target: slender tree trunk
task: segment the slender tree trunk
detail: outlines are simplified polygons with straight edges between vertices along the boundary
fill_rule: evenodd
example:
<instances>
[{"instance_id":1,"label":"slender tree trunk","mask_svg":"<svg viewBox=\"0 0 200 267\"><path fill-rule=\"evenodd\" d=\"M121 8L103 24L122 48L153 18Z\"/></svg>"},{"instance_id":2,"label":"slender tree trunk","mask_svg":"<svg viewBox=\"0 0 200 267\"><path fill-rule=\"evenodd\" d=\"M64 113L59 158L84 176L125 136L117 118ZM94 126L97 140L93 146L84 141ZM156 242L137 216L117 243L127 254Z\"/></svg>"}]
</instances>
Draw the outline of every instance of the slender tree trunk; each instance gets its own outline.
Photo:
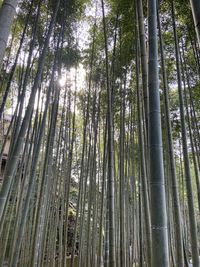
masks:
<instances>
[{"instance_id":1,"label":"slender tree trunk","mask_svg":"<svg viewBox=\"0 0 200 267\"><path fill-rule=\"evenodd\" d=\"M120 153L119 158L119 166L120 164L119 171L119 177L120 181L119 188L119 200L120 204L119 206L120 226L120 266L126 266L125 243L125 183L124 162L124 148L125 122L125 91L124 93L125 87L123 90L123 85L121 85L121 98L120 119L120 140L119 149Z\"/></svg>"},{"instance_id":2,"label":"slender tree trunk","mask_svg":"<svg viewBox=\"0 0 200 267\"><path fill-rule=\"evenodd\" d=\"M190 164L188 151L187 140L187 136L184 107L184 102L182 86L181 71L180 61L179 46L175 20L174 7L173 0L171 3L172 11L172 15L173 27L175 44L176 64L177 71L178 89L180 106L181 126L182 143L183 149L184 166L185 172L186 187L187 193L188 210L189 214L189 220L190 228L192 257L193 265L198 267L199 265L198 245L197 236L197 228L194 208L194 204L192 186L192 179L190 169Z\"/></svg>"},{"instance_id":3,"label":"slender tree trunk","mask_svg":"<svg viewBox=\"0 0 200 267\"><path fill-rule=\"evenodd\" d=\"M152 239L152 267L159 267L157 266L168 267L169 265L168 238L166 209L165 186L163 164L163 157L162 136L161 129L160 106L159 88L158 65L158 58L157 35L157 7L156 0L149 0L148 3L149 20L148 18L149 26L149 71L148 75L149 79L149 137L150 159L150 183L151 197L150 201L151 207Z\"/></svg>"},{"instance_id":4,"label":"slender tree trunk","mask_svg":"<svg viewBox=\"0 0 200 267\"><path fill-rule=\"evenodd\" d=\"M199 175L199 171L197 163L196 155L194 147L194 138L196 138L193 131L192 130L192 122L191 122L193 118L192 113L192 108L191 103L193 100L191 97L191 89L189 75L186 64L185 59L185 55L184 50L183 39L182 42L182 57L180 58L181 60L182 72L184 88L184 92L186 111L187 115L188 127L190 139L192 154L193 162L194 166L194 170L196 181L197 192L198 202L199 212L200 210L200 188ZM186 83L187 81L187 85L189 93L190 99L189 97L190 102L190 106L189 107L187 96Z\"/></svg>"},{"instance_id":5,"label":"slender tree trunk","mask_svg":"<svg viewBox=\"0 0 200 267\"><path fill-rule=\"evenodd\" d=\"M176 245L176 253L177 257L176 264L178 266L184 266L183 261L183 245L181 225L181 217L179 200L178 189L176 173L173 144L172 133L170 117L169 102L168 86L166 69L165 62L164 47L163 40L161 32L161 27L160 23L159 12L158 13L158 24L160 40L161 59L162 73L163 77L164 95L165 112L166 120L167 139L169 152L170 171L171 171L170 175L171 179L172 191L173 206L174 212L175 225Z\"/></svg>"},{"instance_id":6,"label":"slender tree trunk","mask_svg":"<svg viewBox=\"0 0 200 267\"><path fill-rule=\"evenodd\" d=\"M139 71L140 67L139 60L139 44L137 45L136 64L136 72L137 78L136 76L137 86L137 95L138 115L138 138L140 153L140 169L141 173L140 192L144 208L144 219L146 223L145 224L144 228L146 231L146 235L147 255L146 260L147 266L151 267L151 225L150 218L149 199L149 195L147 179L146 164L145 152L144 137L142 129L143 128L142 119L142 110L141 105L142 107L142 101L140 88L139 83Z\"/></svg>"},{"instance_id":7,"label":"slender tree trunk","mask_svg":"<svg viewBox=\"0 0 200 267\"><path fill-rule=\"evenodd\" d=\"M16 245L17 243L17 248L13 247L13 261L11 265L13 267L17 266L17 263L20 251L22 239L23 237L25 224L26 222L28 213L30 200L32 193L32 189L34 185L35 179L35 175L40 148L44 130L45 130L45 126L47 113L48 107L50 100L51 90L53 81L54 73L54 69L52 72L52 76L50 84L48 91L47 100L41 127L39 133L37 143L35 144L33 157L33 161L30 176L28 187L28 191L27 193L25 202L23 206L21 219L20 222L18 232L17 240Z\"/></svg>"},{"instance_id":8,"label":"slender tree trunk","mask_svg":"<svg viewBox=\"0 0 200 267\"><path fill-rule=\"evenodd\" d=\"M59 7L60 1L58 1L56 6L56 10L55 10L51 20L43 49L38 65L38 68L31 94L29 101L23 121L19 133L17 142L16 142L12 151L11 156L7 164L5 173L4 177L4 181L1 189L0 196L0 221L1 221L7 198L12 184L12 180L14 179L14 174L17 167L17 165L19 158L21 150L23 146L24 139L26 132L31 116L34 105L36 93L41 81L41 78L45 61L45 57L46 55L50 37L52 32L57 14L58 9Z\"/></svg>"},{"instance_id":9,"label":"slender tree trunk","mask_svg":"<svg viewBox=\"0 0 200 267\"><path fill-rule=\"evenodd\" d=\"M2 64L2 63L9 35L12 23L13 22L16 11L16 8L18 4L19 0L4 0L0 10L0 46L0 69Z\"/></svg>"},{"instance_id":10,"label":"slender tree trunk","mask_svg":"<svg viewBox=\"0 0 200 267\"><path fill-rule=\"evenodd\" d=\"M104 134L104 145L103 158L102 169L103 167L102 174L102 179L101 194L101 198L100 215L100 219L99 236L99 248L97 266L100 267L101 267L103 263L102 261L103 247L102 245L103 241L103 224L105 207L105 192L106 178L107 160L106 162L107 156L107 149L106 145L107 135L107 123L108 122L106 122ZM105 120L107 121L107 119Z\"/></svg>"},{"instance_id":11,"label":"slender tree trunk","mask_svg":"<svg viewBox=\"0 0 200 267\"><path fill-rule=\"evenodd\" d=\"M26 18L25 25L20 42L18 50L16 56L15 61L10 72L9 79L7 84L6 89L3 96L2 102L0 106L0 118L1 120L2 116L6 102L10 89L12 81L12 79L14 75L18 60L22 47L24 40L28 25L29 18L33 8L33 4L34 0L32 0L31 3L29 13L28 13ZM35 26L36 28L36 25ZM32 53L31 54L32 56Z\"/></svg>"},{"instance_id":12,"label":"slender tree trunk","mask_svg":"<svg viewBox=\"0 0 200 267\"><path fill-rule=\"evenodd\" d=\"M190 0L190 2L192 9L193 16L195 27L195 28L197 35L199 46L200 48L200 1L198 0Z\"/></svg>"},{"instance_id":13,"label":"slender tree trunk","mask_svg":"<svg viewBox=\"0 0 200 267\"><path fill-rule=\"evenodd\" d=\"M144 21L143 8L142 4L142 0L138 0L137 3L138 20L140 41L140 48L141 60L142 78L143 90L144 104L145 116L146 130L148 130L148 117L149 109L148 84L148 67L147 60L146 43L145 36Z\"/></svg>"},{"instance_id":14,"label":"slender tree trunk","mask_svg":"<svg viewBox=\"0 0 200 267\"><path fill-rule=\"evenodd\" d=\"M105 49L106 61L106 84L107 88L108 118L108 189L107 187L108 192L108 196L109 216L109 267L115 267L116 265L115 243L115 230L114 197L114 154L113 133L113 123L112 102L112 96L111 92L109 74L108 54L107 39L106 24L105 17L104 2L103 0L101 1L102 5L103 22L104 32Z\"/></svg>"}]
</instances>

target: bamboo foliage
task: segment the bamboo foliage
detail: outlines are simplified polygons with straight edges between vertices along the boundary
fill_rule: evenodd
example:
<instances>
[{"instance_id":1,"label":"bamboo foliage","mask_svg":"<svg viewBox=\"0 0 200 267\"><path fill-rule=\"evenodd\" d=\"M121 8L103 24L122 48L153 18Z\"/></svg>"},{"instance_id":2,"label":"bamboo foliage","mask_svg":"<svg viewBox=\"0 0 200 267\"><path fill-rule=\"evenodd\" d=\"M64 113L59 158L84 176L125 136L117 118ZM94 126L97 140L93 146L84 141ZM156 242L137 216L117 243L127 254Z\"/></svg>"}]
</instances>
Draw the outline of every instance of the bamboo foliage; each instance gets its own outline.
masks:
<instances>
[{"instance_id":1,"label":"bamboo foliage","mask_svg":"<svg viewBox=\"0 0 200 267\"><path fill-rule=\"evenodd\" d=\"M143 1L133 1L101 0L91 1L79 0L66 3L65 1L32 1L20 1L15 27L12 31L10 48L6 50L7 61L0 74L1 79L0 136L0 160L1 164L0 183L0 266L77 267L95 267L110 266L115 267L156 266L199 266L198 258L199 240L199 174L200 170L199 99L199 54L198 43L191 20L191 14L183 14L184 6L172 1L159 2L155 0ZM12 116L7 116L8 107ZM190 21L190 25L184 25L185 21Z\"/></svg>"}]
</instances>

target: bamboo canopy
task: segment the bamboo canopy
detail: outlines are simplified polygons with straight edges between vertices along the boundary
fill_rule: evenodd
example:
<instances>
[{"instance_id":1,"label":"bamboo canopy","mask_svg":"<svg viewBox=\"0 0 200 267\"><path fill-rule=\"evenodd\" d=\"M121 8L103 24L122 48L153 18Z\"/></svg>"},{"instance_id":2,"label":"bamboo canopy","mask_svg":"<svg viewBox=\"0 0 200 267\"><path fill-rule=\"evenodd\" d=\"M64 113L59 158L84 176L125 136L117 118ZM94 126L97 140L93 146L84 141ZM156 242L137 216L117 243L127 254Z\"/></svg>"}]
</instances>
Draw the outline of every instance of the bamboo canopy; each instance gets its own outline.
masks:
<instances>
[{"instance_id":1,"label":"bamboo canopy","mask_svg":"<svg viewBox=\"0 0 200 267\"><path fill-rule=\"evenodd\" d=\"M0 219L0 267L169 267L200 266L200 124L200 44L199 1L147 0L73 0L69 1L37 0L19 1L5 0L0 2Z\"/></svg>"}]
</instances>

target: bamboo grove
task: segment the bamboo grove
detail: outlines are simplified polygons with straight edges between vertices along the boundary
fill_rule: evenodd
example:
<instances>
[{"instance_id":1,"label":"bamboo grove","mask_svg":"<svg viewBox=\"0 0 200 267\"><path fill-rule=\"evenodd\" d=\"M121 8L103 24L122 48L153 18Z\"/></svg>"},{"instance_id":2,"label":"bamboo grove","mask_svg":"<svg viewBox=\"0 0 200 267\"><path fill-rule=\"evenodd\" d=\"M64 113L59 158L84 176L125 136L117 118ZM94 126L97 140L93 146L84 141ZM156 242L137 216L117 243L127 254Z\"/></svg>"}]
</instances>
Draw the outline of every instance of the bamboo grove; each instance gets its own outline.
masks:
<instances>
[{"instance_id":1,"label":"bamboo grove","mask_svg":"<svg viewBox=\"0 0 200 267\"><path fill-rule=\"evenodd\" d=\"M0 183L0 266L19 267L102 267L134 267L138 266L165 267L200 267L200 116L200 0L70 0L31 0L27 1L3 0L0 12L0 160L1 164Z\"/></svg>"}]
</instances>

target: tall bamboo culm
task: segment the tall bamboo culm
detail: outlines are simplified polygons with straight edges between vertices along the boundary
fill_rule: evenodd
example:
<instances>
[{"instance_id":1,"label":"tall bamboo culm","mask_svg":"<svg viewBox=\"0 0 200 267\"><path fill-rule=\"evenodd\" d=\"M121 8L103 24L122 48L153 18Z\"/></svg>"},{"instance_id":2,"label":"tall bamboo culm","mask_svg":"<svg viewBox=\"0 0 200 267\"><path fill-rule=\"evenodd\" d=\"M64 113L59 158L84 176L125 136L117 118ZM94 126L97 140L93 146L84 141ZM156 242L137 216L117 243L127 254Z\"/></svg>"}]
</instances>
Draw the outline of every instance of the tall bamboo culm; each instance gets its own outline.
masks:
<instances>
[{"instance_id":1,"label":"tall bamboo culm","mask_svg":"<svg viewBox=\"0 0 200 267\"><path fill-rule=\"evenodd\" d=\"M167 221L166 208L165 185L164 177L163 160L162 136L161 129L160 104L159 88L158 65L158 56L157 33L157 0L148 0L148 29L149 51L148 85L149 87L149 137L150 171L150 194L151 216L152 244L152 257L151 266L156 267L160 266L165 267L169 266Z\"/></svg>"},{"instance_id":2,"label":"tall bamboo culm","mask_svg":"<svg viewBox=\"0 0 200 267\"><path fill-rule=\"evenodd\" d=\"M4 0L4 2L2 4L0 11L0 67L1 67L3 59L4 54L5 52L6 46L8 39L12 23L13 22L16 11L16 8L18 4L19 0Z\"/></svg>"}]
</instances>

